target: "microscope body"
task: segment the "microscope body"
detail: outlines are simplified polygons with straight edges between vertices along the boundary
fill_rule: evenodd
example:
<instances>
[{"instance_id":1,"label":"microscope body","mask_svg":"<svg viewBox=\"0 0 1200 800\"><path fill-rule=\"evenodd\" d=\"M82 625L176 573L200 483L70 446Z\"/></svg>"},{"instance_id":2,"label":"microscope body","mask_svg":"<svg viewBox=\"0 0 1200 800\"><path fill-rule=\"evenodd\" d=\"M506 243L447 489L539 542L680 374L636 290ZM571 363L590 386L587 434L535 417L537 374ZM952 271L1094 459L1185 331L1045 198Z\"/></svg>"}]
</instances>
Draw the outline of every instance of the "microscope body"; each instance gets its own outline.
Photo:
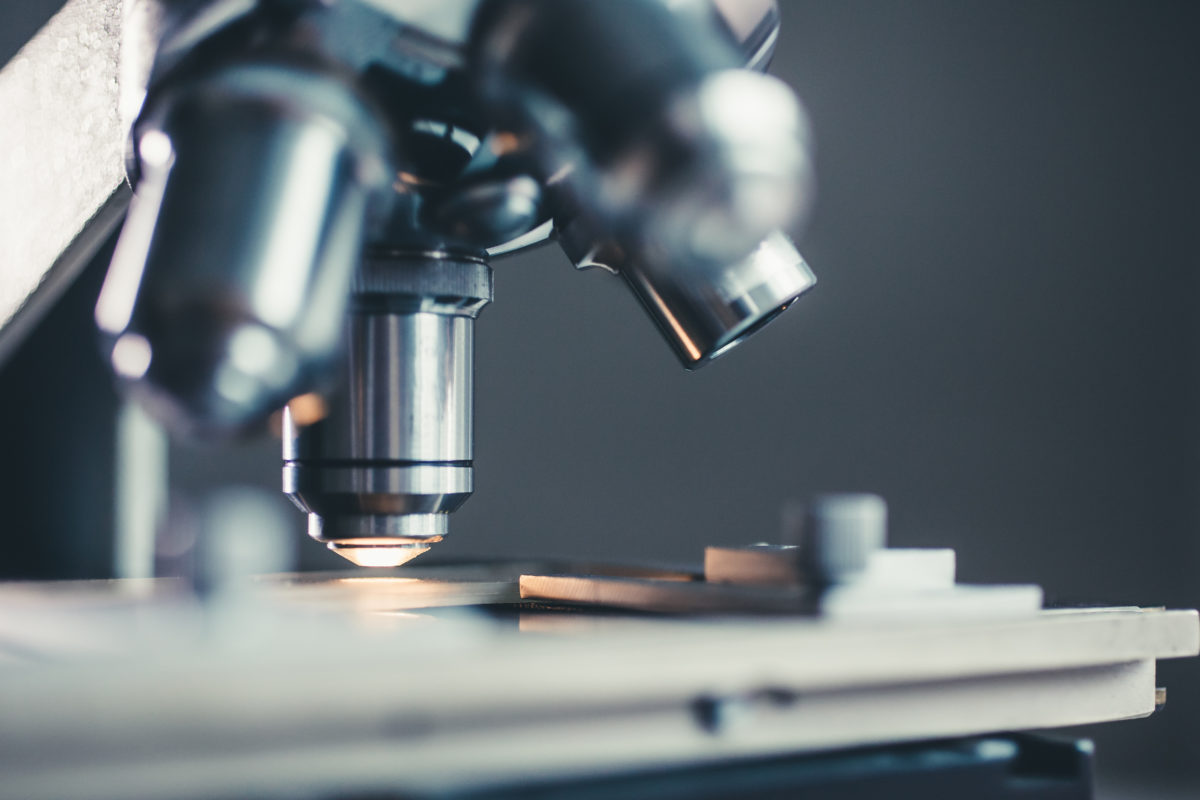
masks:
<instances>
[{"instance_id":1,"label":"microscope body","mask_svg":"<svg viewBox=\"0 0 1200 800\"><path fill-rule=\"evenodd\" d=\"M309 534L361 566L392 566L419 555L448 533L448 517L471 493L474 321L493 295L491 259L555 238L576 267L603 267L623 279L686 367L694 369L719 356L770 321L816 281L782 230L794 226L809 206L812 182L806 122L791 91L765 74L780 21L775 3L707 0L335 0L133 0L126 24L125 113L129 121L127 172L135 193L95 314L115 371L131 392L176 430L205 437L246 431L284 406L284 490L309 516Z\"/></svg>"}]
</instances>

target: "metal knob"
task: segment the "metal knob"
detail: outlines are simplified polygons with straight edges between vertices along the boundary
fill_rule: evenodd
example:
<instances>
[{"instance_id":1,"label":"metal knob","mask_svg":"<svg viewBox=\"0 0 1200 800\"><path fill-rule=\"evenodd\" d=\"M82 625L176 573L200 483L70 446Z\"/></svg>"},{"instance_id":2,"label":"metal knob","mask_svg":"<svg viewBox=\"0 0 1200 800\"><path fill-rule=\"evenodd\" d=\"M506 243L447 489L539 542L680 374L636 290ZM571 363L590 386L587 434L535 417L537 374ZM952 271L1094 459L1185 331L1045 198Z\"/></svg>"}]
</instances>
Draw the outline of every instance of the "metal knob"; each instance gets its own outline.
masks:
<instances>
[{"instance_id":1,"label":"metal knob","mask_svg":"<svg viewBox=\"0 0 1200 800\"><path fill-rule=\"evenodd\" d=\"M872 554L886 545L887 509L884 499L874 494L857 493L818 495L806 505L800 536L800 546L807 573L819 582L827 584L845 583L851 581L865 570Z\"/></svg>"}]
</instances>

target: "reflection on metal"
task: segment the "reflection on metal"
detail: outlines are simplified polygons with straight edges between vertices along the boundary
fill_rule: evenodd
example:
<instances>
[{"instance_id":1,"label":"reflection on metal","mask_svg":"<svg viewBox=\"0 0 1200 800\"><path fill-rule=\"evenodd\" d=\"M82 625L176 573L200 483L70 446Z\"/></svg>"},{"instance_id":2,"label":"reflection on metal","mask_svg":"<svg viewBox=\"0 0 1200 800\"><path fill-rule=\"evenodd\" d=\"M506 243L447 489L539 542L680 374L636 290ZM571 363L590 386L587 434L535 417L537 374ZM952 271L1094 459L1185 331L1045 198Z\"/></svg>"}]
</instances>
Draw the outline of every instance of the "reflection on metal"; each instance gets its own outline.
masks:
<instances>
[{"instance_id":1,"label":"reflection on metal","mask_svg":"<svg viewBox=\"0 0 1200 800\"><path fill-rule=\"evenodd\" d=\"M309 535L359 566L397 566L421 554L448 532L449 514L465 502L473 490L473 363L475 318L492 297L492 270L478 261L425 255L370 255L354 280L345 355L351 380L327 402L328 415L305 425L290 404L284 415L284 489L309 517Z\"/></svg>"},{"instance_id":2,"label":"reflection on metal","mask_svg":"<svg viewBox=\"0 0 1200 800\"><path fill-rule=\"evenodd\" d=\"M578 268L600 267L622 276L684 366L694 370L718 358L758 332L816 284L816 277L789 238L778 230L769 234L745 257L729 263L703 264L668 258L653 250L637 251L596 234L583 219L575 219L559 231L559 244Z\"/></svg>"},{"instance_id":3,"label":"reflection on metal","mask_svg":"<svg viewBox=\"0 0 1200 800\"><path fill-rule=\"evenodd\" d=\"M312 385L338 351L348 288L359 255L368 211L389 182L386 137L375 114L338 78L319 71L269 63L228 65L165 91L138 124L139 185L96 308L96 320L115 348L130 334L142 337L152 350L147 370L128 384L169 424L185 431L223 432L252 426Z\"/></svg>"},{"instance_id":4,"label":"reflection on metal","mask_svg":"<svg viewBox=\"0 0 1200 800\"><path fill-rule=\"evenodd\" d=\"M736 41L746 60L747 68L765 72L774 52L780 28L780 13L776 0L711 0L712 5Z\"/></svg>"},{"instance_id":5,"label":"reflection on metal","mask_svg":"<svg viewBox=\"0 0 1200 800\"><path fill-rule=\"evenodd\" d=\"M121 0L70 0L0 73L0 184L5 188L0 194L0 362L7 356L71 281L119 222L131 195L124 181L123 148L125 135L118 112Z\"/></svg>"},{"instance_id":6,"label":"reflection on metal","mask_svg":"<svg viewBox=\"0 0 1200 800\"><path fill-rule=\"evenodd\" d=\"M295 424L302 427L313 424L324 418L328 413L328 408L324 399L318 393L307 393L294 398L288 402L287 407Z\"/></svg>"}]
</instances>

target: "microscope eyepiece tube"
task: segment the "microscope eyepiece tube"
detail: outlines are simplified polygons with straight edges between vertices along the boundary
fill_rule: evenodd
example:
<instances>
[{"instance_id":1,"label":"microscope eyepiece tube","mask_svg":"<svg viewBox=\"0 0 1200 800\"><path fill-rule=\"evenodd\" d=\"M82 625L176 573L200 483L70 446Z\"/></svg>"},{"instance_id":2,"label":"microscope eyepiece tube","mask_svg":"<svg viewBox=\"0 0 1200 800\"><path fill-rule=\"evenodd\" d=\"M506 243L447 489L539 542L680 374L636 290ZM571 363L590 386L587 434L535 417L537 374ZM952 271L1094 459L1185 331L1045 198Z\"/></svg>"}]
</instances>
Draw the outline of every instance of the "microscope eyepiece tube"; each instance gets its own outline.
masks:
<instances>
[{"instance_id":1,"label":"microscope eyepiece tube","mask_svg":"<svg viewBox=\"0 0 1200 800\"><path fill-rule=\"evenodd\" d=\"M369 211L389 184L389 138L374 112L339 77L293 64L238 63L164 87L134 129L139 183L95 313L109 344L113 368L164 420L183 431L236 431L262 419L313 384L337 351L351 275L358 265Z\"/></svg>"},{"instance_id":2,"label":"microscope eyepiece tube","mask_svg":"<svg viewBox=\"0 0 1200 800\"><path fill-rule=\"evenodd\" d=\"M300 425L290 410L285 411L283 490L309 515L309 535L360 566L396 566L422 553L447 533L449 513L462 506L473 490L472 442L474 321L492 295L492 269L478 260L425 256L369 256L355 279L346 339L346 377L341 391L330 398L328 416L310 425Z\"/></svg>"}]
</instances>

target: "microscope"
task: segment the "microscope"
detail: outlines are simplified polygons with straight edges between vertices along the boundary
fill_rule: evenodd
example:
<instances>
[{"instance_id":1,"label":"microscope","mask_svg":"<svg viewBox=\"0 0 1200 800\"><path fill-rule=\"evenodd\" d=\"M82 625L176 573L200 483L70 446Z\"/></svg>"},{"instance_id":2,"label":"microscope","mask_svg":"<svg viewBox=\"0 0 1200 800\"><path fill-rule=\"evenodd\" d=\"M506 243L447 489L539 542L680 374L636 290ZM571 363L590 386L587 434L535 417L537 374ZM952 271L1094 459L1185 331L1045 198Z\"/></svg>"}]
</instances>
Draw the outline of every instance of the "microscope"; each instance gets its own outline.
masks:
<instances>
[{"instance_id":1,"label":"microscope","mask_svg":"<svg viewBox=\"0 0 1200 800\"><path fill-rule=\"evenodd\" d=\"M553 241L578 269L599 268L623 281L686 369L700 369L761 329L816 283L785 231L799 229L813 199L808 123L792 91L764 73L780 30L774 0L73 0L0 75L0 106L25 109L0 123L0 155L25 214L0 214L0 357L43 302L123 223L95 313L106 359L126 391L176 433L214 440L247 434L278 415L283 436L283 490L308 517L308 534L360 567L398 567L438 544L473 489L473 325L493 296L492 262ZM947 796L1092 798L1092 744L1026 733L1151 715L1167 701L1155 664L1200 653L1196 611L1152 608L1043 608L1041 587L960 584L952 549L886 547L887 508L878 496L840 495L807 504L794 520L801 542L706 548L703 567L552 561L422 565L371 573L287 573L226 544L265 540L280 527L245 497L227 504L196 537L197 578L0 584L0 645L0 798L388 797L471 798L544 797Z\"/></svg>"},{"instance_id":2,"label":"microscope","mask_svg":"<svg viewBox=\"0 0 1200 800\"><path fill-rule=\"evenodd\" d=\"M123 26L134 98L128 112L127 176L135 191L95 313L113 370L128 390L173 430L206 437L246 432L283 407L283 490L308 516L308 534L359 566L397 566L425 552L448 533L448 519L471 495L474 321L493 298L492 260L554 240L578 269L601 267L623 280L687 369L702 368L766 325L816 283L813 274L784 232L805 216L813 185L806 120L791 90L767 74L780 18L773 0L412 0L149 0L133 4Z\"/></svg>"}]
</instances>

